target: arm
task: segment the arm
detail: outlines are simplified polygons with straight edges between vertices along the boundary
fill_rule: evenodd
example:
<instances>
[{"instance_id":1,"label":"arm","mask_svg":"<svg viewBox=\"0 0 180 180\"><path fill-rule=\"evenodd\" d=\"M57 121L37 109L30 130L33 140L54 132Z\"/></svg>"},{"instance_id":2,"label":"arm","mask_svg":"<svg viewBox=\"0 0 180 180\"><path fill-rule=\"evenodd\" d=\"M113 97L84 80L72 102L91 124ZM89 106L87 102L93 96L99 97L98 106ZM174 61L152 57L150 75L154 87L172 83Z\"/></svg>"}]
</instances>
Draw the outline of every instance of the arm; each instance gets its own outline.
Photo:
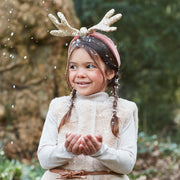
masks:
<instances>
[{"instance_id":1,"label":"arm","mask_svg":"<svg viewBox=\"0 0 180 180\"><path fill-rule=\"evenodd\" d=\"M58 128L57 119L53 110L53 100L50 105L49 110L47 114L46 120L44 125L41 137L38 149L38 158L41 165L43 169L50 169L59 166L63 165L73 158L74 156L73 154L67 151L64 145L64 143L62 144L58 144Z\"/></svg>"},{"instance_id":2,"label":"arm","mask_svg":"<svg viewBox=\"0 0 180 180\"><path fill-rule=\"evenodd\" d=\"M100 162L113 171L118 173L127 174L131 172L133 168L136 161L137 149L137 138L135 125L133 116L132 116L128 124L121 134L120 133L119 145L118 143L118 148L117 150L109 147L107 145L103 144L102 143L101 149L95 154L91 156L99 160Z\"/></svg>"}]
</instances>

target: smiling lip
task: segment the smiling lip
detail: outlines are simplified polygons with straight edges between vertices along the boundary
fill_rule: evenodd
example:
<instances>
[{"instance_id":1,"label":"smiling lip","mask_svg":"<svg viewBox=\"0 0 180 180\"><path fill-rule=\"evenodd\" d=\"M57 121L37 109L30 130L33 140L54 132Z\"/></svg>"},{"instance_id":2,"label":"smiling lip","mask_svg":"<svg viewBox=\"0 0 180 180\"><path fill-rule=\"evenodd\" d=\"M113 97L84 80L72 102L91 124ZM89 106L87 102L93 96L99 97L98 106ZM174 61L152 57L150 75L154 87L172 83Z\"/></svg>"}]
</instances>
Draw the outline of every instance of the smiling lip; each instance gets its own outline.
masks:
<instances>
[{"instance_id":1,"label":"smiling lip","mask_svg":"<svg viewBox=\"0 0 180 180\"><path fill-rule=\"evenodd\" d=\"M91 83L89 82L76 82L76 85L80 87L85 87L89 85Z\"/></svg>"}]
</instances>

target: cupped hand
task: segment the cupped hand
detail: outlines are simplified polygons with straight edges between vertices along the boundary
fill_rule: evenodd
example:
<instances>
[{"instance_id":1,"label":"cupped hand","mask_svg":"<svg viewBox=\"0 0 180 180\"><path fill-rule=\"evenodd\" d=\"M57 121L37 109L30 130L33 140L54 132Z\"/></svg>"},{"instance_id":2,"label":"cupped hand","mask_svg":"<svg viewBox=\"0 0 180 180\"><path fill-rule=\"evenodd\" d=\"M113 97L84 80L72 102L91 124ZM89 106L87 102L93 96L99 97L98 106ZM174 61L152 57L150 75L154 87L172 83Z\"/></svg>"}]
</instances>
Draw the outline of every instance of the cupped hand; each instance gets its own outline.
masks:
<instances>
[{"instance_id":1,"label":"cupped hand","mask_svg":"<svg viewBox=\"0 0 180 180\"><path fill-rule=\"evenodd\" d=\"M81 142L81 135L79 134L67 133L66 136L65 146L68 152L70 152L76 155L82 154L82 146L80 146Z\"/></svg>"},{"instance_id":2,"label":"cupped hand","mask_svg":"<svg viewBox=\"0 0 180 180\"><path fill-rule=\"evenodd\" d=\"M82 153L85 155L91 155L97 153L98 150L99 152L100 147L101 149L103 139L101 135L97 135L94 137L91 135L87 135L83 137L80 144L80 148L82 148Z\"/></svg>"}]
</instances>

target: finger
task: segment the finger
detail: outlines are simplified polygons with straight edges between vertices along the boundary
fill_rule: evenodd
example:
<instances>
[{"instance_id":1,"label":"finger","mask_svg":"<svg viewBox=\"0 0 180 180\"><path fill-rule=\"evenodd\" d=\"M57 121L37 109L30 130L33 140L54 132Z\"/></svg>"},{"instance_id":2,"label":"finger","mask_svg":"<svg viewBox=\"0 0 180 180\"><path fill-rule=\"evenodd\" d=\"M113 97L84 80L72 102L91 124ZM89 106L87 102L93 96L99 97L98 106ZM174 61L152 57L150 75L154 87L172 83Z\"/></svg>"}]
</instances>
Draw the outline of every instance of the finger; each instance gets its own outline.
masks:
<instances>
[{"instance_id":1,"label":"finger","mask_svg":"<svg viewBox=\"0 0 180 180\"><path fill-rule=\"evenodd\" d=\"M69 145L73 138L74 134L71 133L68 137L66 137L65 146L67 149Z\"/></svg>"},{"instance_id":2,"label":"finger","mask_svg":"<svg viewBox=\"0 0 180 180\"><path fill-rule=\"evenodd\" d=\"M79 147L81 143L80 137L75 143L72 148L72 153L76 155L80 154L80 153Z\"/></svg>"},{"instance_id":3,"label":"finger","mask_svg":"<svg viewBox=\"0 0 180 180\"><path fill-rule=\"evenodd\" d=\"M67 138L73 133L68 132L66 134L66 138Z\"/></svg>"},{"instance_id":4,"label":"finger","mask_svg":"<svg viewBox=\"0 0 180 180\"><path fill-rule=\"evenodd\" d=\"M65 143L65 145L66 149L70 152L72 152L72 149L75 143L76 141L77 143L77 141L81 135L77 134L71 134L67 139Z\"/></svg>"},{"instance_id":5,"label":"finger","mask_svg":"<svg viewBox=\"0 0 180 180\"><path fill-rule=\"evenodd\" d=\"M98 142L96 138L95 138L91 135L87 135L87 138L90 140L94 147L96 147L98 144Z\"/></svg>"},{"instance_id":6,"label":"finger","mask_svg":"<svg viewBox=\"0 0 180 180\"><path fill-rule=\"evenodd\" d=\"M78 140L81 136L82 135L75 135L73 139L71 141L68 148L71 153L73 148L74 147ZM78 144L78 146L79 146L79 145Z\"/></svg>"},{"instance_id":7,"label":"finger","mask_svg":"<svg viewBox=\"0 0 180 180\"><path fill-rule=\"evenodd\" d=\"M85 143L87 144L88 150L90 151L90 155L91 154L97 153L95 152L97 151L95 147L97 145L93 145L95 144L95 142L91 140L94 139L91 135L88 135L84 137Z\"/></svg>"},{"instance_id":8,"label":"finger","mask_svg":"<svg viewBox=\"0 0 180 180\"><path fill-rule=\"evenodd\" d=\"M83 137L81 141L82 153L85 155L90 155L90 151Z\"/></svg>"},{"instance_id":9,"label":"finger","mask_svg":"<svg viewBox=\"0 0 180 180\"><path fill-rule=\"evenodd\" d=\"M89 138L95 149L95 153L101 148L102 142L100 142L96 139L96 135L95 138L91 135L87 135L88 139ZM102 138L102 136L99 136L99 140L103 139Z\"/></svg>"},{"instance_id":10,"label":"finger","mask_svg":"<svg viewBox=\"0 0 180 180\"><path fill-rule=\"evenodd\" d=\"M84 155L89 155L83 148L82 153Z\"/></svg>"},{"instance_id":11,"label":"finger","mask_svg":"<svg viewBox=\"0 0 180 180\"><path fill-rule=\"evenodd\" d=\"M83 148L82 141L79 145L78 152L77 153L78 155L83 153Z\"/></svg>"},{"instance_id":12,"label":"finger","mask_svg":"<svg viewBox=\"0 0 180 180\"><path fill-rule=\"evenodd\" d=\"M96 138L98 142L102 143L103 141L103 139L101 135L95 135L95 139Z\"/></svg>"}]
</instances>

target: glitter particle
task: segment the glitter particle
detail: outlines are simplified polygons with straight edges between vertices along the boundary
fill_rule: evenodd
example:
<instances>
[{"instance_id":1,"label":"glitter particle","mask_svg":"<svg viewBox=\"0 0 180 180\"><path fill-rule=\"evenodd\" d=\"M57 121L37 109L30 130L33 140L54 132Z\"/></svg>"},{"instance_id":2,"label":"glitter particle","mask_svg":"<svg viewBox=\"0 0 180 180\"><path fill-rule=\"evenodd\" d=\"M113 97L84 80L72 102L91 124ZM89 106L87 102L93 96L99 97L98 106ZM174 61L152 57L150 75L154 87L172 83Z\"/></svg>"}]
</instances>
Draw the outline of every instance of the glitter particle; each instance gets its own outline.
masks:
<instances>
[{"instance_id":1,"label":"glitter particle","mask_svg":"<svg viewBox=\"0 0 180 180\"><path fill-rule=\"evenodd\" d=\"M4 151L0 151L0 155L4 155L5 154Z\"/></svg>"},{"instance_id":2,"label":"glitter particle","mask_svg":"<svg viewBox=\"0 0 180 180\"><path fill-rule=\"evenodd\" d=\"M14 59L15 56L11 54L8 56L12 59Z\"/></svg>"}]
</instances>

